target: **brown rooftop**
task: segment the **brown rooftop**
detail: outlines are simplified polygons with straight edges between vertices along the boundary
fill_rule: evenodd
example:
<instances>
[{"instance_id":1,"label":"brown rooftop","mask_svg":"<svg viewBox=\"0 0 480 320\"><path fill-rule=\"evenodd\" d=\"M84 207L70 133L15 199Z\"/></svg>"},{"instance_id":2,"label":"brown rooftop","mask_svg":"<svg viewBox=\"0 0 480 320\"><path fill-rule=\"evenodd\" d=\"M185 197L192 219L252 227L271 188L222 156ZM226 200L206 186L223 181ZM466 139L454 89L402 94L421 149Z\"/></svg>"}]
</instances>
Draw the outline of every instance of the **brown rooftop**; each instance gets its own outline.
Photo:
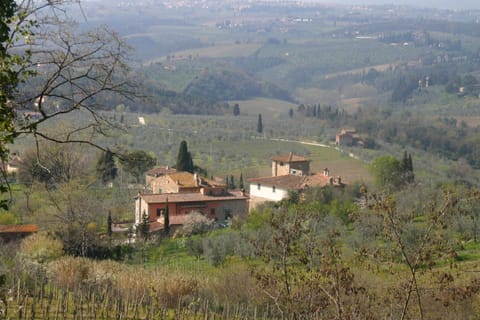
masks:
<instances>
[{"instance_id":1,"label":"brown rooftop","mask_svg":"<svg viewBox=\"0 0 480 320\"><path fill-rule=\"evenodd\" d=\"M331 184L335 186L339 186L341 184L338 177L336 178L319 173L307 176L287 175L277 176L271 177L253 178L246 180L250 183L255 183L263 185L281 187L291 190L297 190L302 189L306 187L321 187L326 186Z\"/></svg>"},{"instance_id":2,"label":"brown rooftop","mask_svg":"<svg viewBox=\"0 0 480 320\"><path fill-rule=\"evenodd\" d=\"M0 225L0 232L1 234L12 233L35 233L39 231L38 225L30 224L28 225Z\"/></svg>"},{"instance_id":3,"label":"brown rooftop","mask_svg":"<svg viewBox=\"0 0 480 320\"><path fill-rule=\"evenodd\" d=\"M151 194L144 194L140 196L148 203L164 203L168 200L169 204L170 203L193 202L198 201L214 201L235 200L239 200L248 199L248 197L244 195L240 192L231 192L225 195L221 196L214 196L206 195L196 192L190 193L173 193Z\"/></svg>"},{"instance_id":4,"label":"brown rooftop","mask_svg":"<svg viewBox=\"0 0 480 320\"><path fill-rule=\"evenodd\" d=\"M246 180L250 183L255 183L263 185L272 186L284 187L288 189L297 189L301 188L302 184L306 177L305 176L289 175L281 175L283 176L263 177L257 178L253 178Z\"/></svg>"},{"instance_id":5,"label":"brown rooftop","mask_svg":"<svg viewBox=\"0 0 480 320\"><path fill-rule=\"evenodd\" d=\"M177 169L166 166L168 167L160 167L154 168L146 172L147 175L155 177L159 177L160 176L169 174L174 173L177 171L175 170Z\"/></svg>"},{"instance_id":6,"label":"brown rooftop","mask_svg":"<svg viewBox=\"0 0 480 320\"><path fill-rule=\"evenodd\" d=\"M293 154L294 153L289 153L289 154L273 156L271 159L272 161L288 163L299 162L310 162L311 160L305 157Z\"/></svg>"}]
</instances>

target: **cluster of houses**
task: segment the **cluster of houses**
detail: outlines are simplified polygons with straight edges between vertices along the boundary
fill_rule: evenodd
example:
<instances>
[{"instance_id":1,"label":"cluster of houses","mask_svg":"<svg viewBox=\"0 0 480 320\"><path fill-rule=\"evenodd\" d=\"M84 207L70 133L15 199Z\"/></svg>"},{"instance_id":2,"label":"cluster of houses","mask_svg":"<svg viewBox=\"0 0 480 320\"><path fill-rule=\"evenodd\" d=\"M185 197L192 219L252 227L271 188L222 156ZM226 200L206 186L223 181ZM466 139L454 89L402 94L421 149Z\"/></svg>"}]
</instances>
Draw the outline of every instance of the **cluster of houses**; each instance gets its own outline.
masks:
<instances>
[{"instance_id":1,"label":"cluster of houses","mask_svg":"<svg viewBox=\"0 0 480 320\"><path fill-rule=\"evenodd\" d=\"M148 217L150 233L164 229L165 213L168 207L170 227L174 229L183 225L188 214L195 211L219 223L224 223L235 216L246 216L250 210L267 201L280 201L288 196L291 191L302 191L311 187L319 187L332 186L341 188L345 186L340 176L335 177L331 176L329 170L325 169L320 173L310 173L310 159L290 153L272 157L272 175L267 177L252 178L247 180L249 185L249 194L242 190L229 190L226 184L221 181L210 180L188 172L177 172L174 168L164 167L152 169L146 173L146 180L149 191L144 193L139 193L135 199L135 225L142 223L145 215Z\"/></svg>"},{"instance_id":2,"label":"cluster of houses","mask_svg":"<svg viewBox=\"0 0 480 320\"><path fill-rule=\"evenodd\" d=\"M252 178L248 179L248 193L244 190L229 190L227 185L221 179L217 180L207 179L198 175L187 172L179 172L175 169L168 167L160 167L149 170L146 174L147 190L135 196L135 225L142 223L146 214L149 222L149 231L153 233L164 229L166 211L168 207L170 229L174 229L183 225L191 212L198 212L220 224L224 223L234 217L246 217L247 213L260 204L269 201L278 202L285 198L293 191L301 192L309 188L331 186L342 188L346 185L339 176L331 176L329 171L326 167L321 173L310 173L310 166L311 159L290 153L289 154L272 156L272 176ZM0 239L9 240L15 237L20 237L37 232L36 226L19 226L15 228L0 226ZM16 165L19 160L16 155L9 165L10 171L15 173ZM353 134L349 132L341 133L342 136ZM340 137L340 142L346 137Z\"/></svg>"}]
</instances>

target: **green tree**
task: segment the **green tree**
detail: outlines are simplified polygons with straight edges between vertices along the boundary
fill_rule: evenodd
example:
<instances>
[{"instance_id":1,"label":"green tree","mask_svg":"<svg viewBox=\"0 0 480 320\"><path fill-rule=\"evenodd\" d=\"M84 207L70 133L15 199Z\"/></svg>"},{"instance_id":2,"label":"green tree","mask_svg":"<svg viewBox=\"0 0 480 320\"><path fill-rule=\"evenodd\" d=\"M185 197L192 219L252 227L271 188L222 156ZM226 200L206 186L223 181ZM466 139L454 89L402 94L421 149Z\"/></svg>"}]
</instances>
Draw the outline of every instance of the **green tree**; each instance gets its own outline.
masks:
<instances>
[{"instance_id":1,"label":"green tree","mask_svg":"<svg viewBox=\"0 0 480 320\"><path fill-rule=\"evenodd\" d=\"M165 209L164 218L164 230L166 235L168 236L170 232L170 226L169 211L169 207L168 196L166 199Z\"/></svg>"},{"instance_id":2,"label":"green tree","mask_svg":"<svg viewBox=\"0 0 480 320\"><path fill-rule=\"evenodd\" d=\"M112 238L113 232L112 228L113 222L111 212L109 209L108 213L107 222L107 234L109 238L109 241L111 241L111 236Z\"/></svg>"},{"instance_id":3,"label":"green tree","mask_svg":"<svg viewBox=\"0 0 480 320\"><path fill-rule=\"evenodd\" d=\"M239 179L239 187L240 189L244 189L244 184L243 173L241 173Z\"/></svg>"},{"instance_id":4,"label":"green tree","mask_svg":"<svg viewBox=\"0 0 480 320\"><path fill-rule=\"evenodd\" d=\"M397 188L403 183L402 179L403 173L402 166L399 160L394 157L390 156L382 156L374 159L370 165L369 169L373 177L375 183L378 187L385 188Z\"/></svg>"},{"instance_id":5,"label":"green tree","mask_svg":"<svg viewBox=\"0 0 480 320\"><path fill-rule=\"evenodd\" d=\"M240 114L240 108L238 103L236 103L233 108L233 115L235 116L239 116Z\"/></svg>"},{"instance_id":6,"label":"green tree","mask_svg":"<svg viewBox=\"0 0 480 320\"><path fill-rule=\"evenodd\" d=\"M154 167L156 163L156 159L154 156L147 153L141 150L137 150L124 155L120 158L120 162L125 170L133 176L135 177L137 183L141 181L142 175L148 170Z\"/></svg>"},{"instance_id":7,"label":"green tree","mask_svg":"<svg viewBox=\"0 0 480 320\"><path fill-rule=\"evenodd\" d=\"M139 226L138 225L138 230L139 236L141 236L144 241L147 241L149 237L149 218L146 212L147 211L143 211L142 218L142 220Z\"/></svg>"},{"instance_id":8,"label":"green tree","mask_svg":"<svg viewBox=\"0 0 480 320\"><path fill-rule=\"evenodd\" d=\"M191 154L188 150L187 142L185 140L181 141L177 157L176 168L177 171L184 171L192 173L194 172L193 158L192 160Z\"/></svg>"},{"instance_id":9,"label":"green tree","mask_svg":"<svg viewBox=\"0 0 480 320\"><path fill-rule=\"evenodd\" d=\"M230 177L228 181L228 188L231 189L235 189L236 187L235 180L233 175L230 175Z\"/></svg>"},{"instance_id":10,"label":"green tree","mask_svg":"<svg viewBox=\"0 0 480 320\"><path fill-rule=\"evenodd\" d=\"M116 178L118 169L117 169L114 158L114 154L109 150L107 148L107 151L102 153L102 154L98 160L96 167L97 174L101 181L105 184L112 181Z\"/></svg>"},{"instance_id":11,"label":"green tree","mask_svg":"<svg viewBox=\"0 0 480 320\"><path fill-rule=\"evenodd\" d=\"M18 75L15 71L17 64L14 59L7 50L10 32L10 28L9 23L15 13L16 6L15 1L4 0L0 2L0 163L8 161L9 153L8 144L13 143L14 135L14 127L13 122L15 115L13 107L11 103L14 97L14 93L19 81ZM0 179L0 195L9 191L7 183L7 175L2 165L0 166L2 175ZM7 209L8 200L4 199L0 199L0 208Z\"/></svg>"},{"instance_id":12,"label":"green tree","mask_svg":"<svg viewBox=\"0 0 480 320\"><path fill-rule=\"evenodd\" d=\"M405 151L402 159L401 164L402 178L404 183L413 183L414 181L415 176L413 171L413 167L412 156Z\"/></svg>"},{"instance_id":13,"label":"green tree","mask_svg":"<svg viewBox=\"0 0 480 320\"><path fill-rule=\"evenodd\" d=\"M261 114L258 115L257 128L257 132L259 133L263 133L263 129L262 116Z\"/></svg>"},{"instance_id":14,"label":"green tree","mask_svg":"<svg viewBox=\"0 0 480 320\"><path fill-rule=\"evenodd\" d=\"M294 112L293 108L291 108L290 107L289 112L288 116L289 114L289 118L293 118Z\"/></svg>"}]
</instances>

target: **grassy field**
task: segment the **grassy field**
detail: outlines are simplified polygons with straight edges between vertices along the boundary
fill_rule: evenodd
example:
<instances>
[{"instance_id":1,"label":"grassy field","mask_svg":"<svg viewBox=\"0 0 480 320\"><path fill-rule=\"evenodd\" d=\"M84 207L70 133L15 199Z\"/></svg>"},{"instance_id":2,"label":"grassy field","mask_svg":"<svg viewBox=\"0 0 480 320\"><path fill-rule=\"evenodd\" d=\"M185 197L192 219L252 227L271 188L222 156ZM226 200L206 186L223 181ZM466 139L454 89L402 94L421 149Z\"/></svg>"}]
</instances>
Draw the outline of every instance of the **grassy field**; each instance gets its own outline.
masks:
<instances>
[{"instance_id":1,"label":"grassy field","mask_svg":"<svg viewBox=\"0 0 480 320\"><path fill-rule=\"evenodd\" d=\"M229 101L230 104L238 103L240 107L241 114L247 116L256 116L261 113L263 118L271 118L275 119L284 118L287 116L290 109L296 110L298 105L290 102L280 100L264 98L255 98L257 99L245 100L239 100Z\"/></svg>"}]
</instances>

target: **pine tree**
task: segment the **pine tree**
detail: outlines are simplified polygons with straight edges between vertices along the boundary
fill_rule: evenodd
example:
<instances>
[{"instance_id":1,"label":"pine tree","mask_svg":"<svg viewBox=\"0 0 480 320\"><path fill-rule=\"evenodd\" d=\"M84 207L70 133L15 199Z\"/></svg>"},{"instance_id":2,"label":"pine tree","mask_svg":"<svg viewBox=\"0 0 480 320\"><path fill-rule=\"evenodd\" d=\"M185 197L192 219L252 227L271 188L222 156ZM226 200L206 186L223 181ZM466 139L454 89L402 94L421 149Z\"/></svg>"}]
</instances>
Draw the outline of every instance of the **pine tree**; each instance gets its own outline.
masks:
<instances>
[{"instance_id":1,"label":"pine tree","mask_svg":"<svg viewBox=\"0 0 480 320\"><path fill-rule=\"evenodd\" d=\"M144 240L145 241L147 241L149 237L149 218L146 212L147 211L143 211L142 220L139 226L138 230L139 234Z\"/></svg>"},{"instance_id":2,"label":"pine tree","mask_svg":"<svg viewBox=\"0 0 480 320\"><path fill-rule=\"evenodd\" d=\"M164 218L164 230L166 235L168 236L170 232L170 226L169 213L169 209L168 196L166 199Z\"/></svg>"},{"instance_id":3,"label":"pine tree","mask_svg":"<svg viewBox=\"0 0 480 320\"><path fill-rule=\"evenodd\" d=\"M235 184L234 176L232 175L230 175L229 183L228 184L228 188L231 189L235 189L236 185Z\"/></svg>"},{"instance_id":4,"label":"pine tree","mask_svg":"<svg viewBox=\"0 0 480 320\"><path fill-rule=\"evenodd\" d=\"M176 168L177 171L184 171L192 173L194 172L194 167L192 158L190 152L188 151L187 142L183 140L180 145L177 157Z\"/></svg>"},{"instance_id":5,"label":"pine tree","mask_svg":"<svg viewBox=\"0 0 480 320\"><path fill-rule=\"evenodd\" d=\"M111 213L110 209L108 212L107 223L107 233L110 240L111 238L113 233L112 228L113 222L111 214Z\"/></svg>"},{"instance_id":6,"label":"pine tree","mask_svg":"<svg viewBox=\"0 0 480 320\"><path fill-rule=\"evenodd\" d=\"M118 170L116 166L114 158L114 154L109 150L108 150L102 154L97 163L96 170L99 177L101 181L105 184L112 181L116 178Z\"/></svg>"},{"instance_id":7,"label":"pine tree","mask_svg":"<svg viewBox=\"0 0 480 320\"><path fill-rule=\"evenodd\" d=\"M409 154L408 159L408 165L409 177L408 181L409 183L413 183L415 179L414 171L413 167L413 163L411 154Z\"/></svg>"},{"instance_id":8,"label":"pine tree","mask_svg":"<svg viewBox=\"0 0 480 320\"><path fill-rule=\"evenodd\" d=\"M238 103L234 105L233 110L233 115L235 116L239 116L240 114L240 110L239 105Z\"/></svg>"},{"instance_id":9,"label":"pine tree","mask_svg":"<svg viewBox=\"0 0 480 320\"><path fill-rule=\"evenodd\" d=\"M257 128L257 132L259 133L263 133L263 129L262 116L260 113L258 116Z\"/></svg>"}]
</instances>

